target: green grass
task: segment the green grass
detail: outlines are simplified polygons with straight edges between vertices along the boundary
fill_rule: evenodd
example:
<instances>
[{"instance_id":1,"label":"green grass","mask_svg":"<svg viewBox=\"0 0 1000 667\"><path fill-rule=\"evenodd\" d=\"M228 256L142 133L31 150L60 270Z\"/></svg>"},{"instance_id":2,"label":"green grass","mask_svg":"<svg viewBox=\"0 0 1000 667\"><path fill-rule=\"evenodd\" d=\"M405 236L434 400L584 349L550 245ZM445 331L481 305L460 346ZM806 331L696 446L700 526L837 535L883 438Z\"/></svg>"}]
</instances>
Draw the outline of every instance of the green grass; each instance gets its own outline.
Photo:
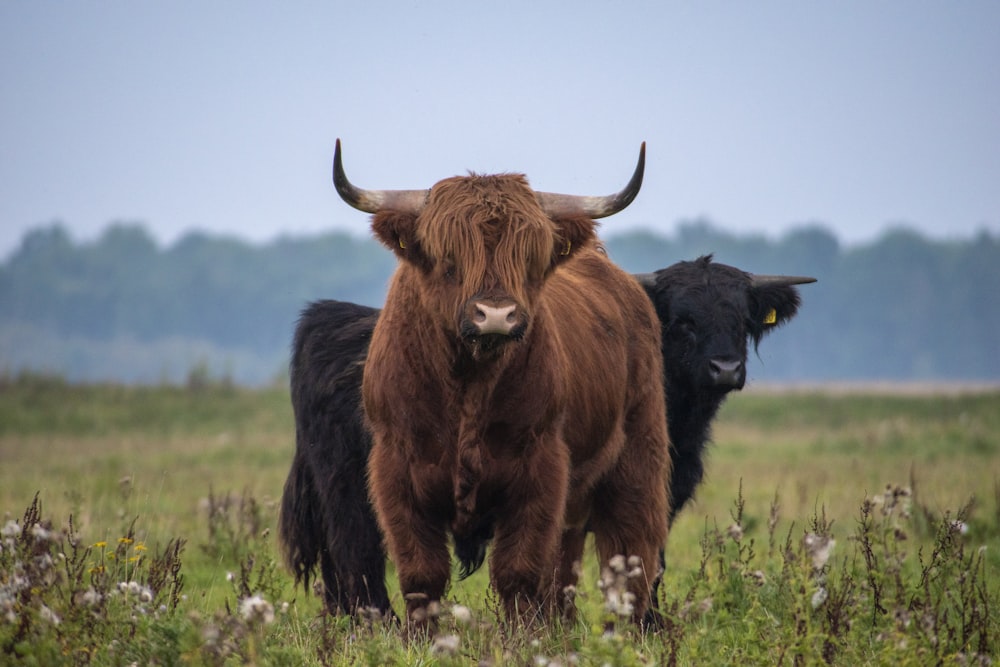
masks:
<instances>
[{"instance_id":1,"label":"green grass","mask_svg":"<svg viewBox=\"0 0 1000 667\"><path fill-rule=\"evenodd\" d=\"M579 621L530 630L505 628L483 571L451 588L434 638L405 643L395 627L324 616L314 594L295 588L279 561L275 535L277 504L294 447L294 427L286 388L247 390L212 382L183 387L72 386L52 378L24 377L0 381L0 540L0 664L289 664L670 664L977 664L1000 653L1000 392L949 395L803 391L748 391L730 398L717 421L704 484L676 522L669 541L661 607L668 613L666 630L644 636L604 610L598 567L589 549L578 598ZM835 546L818 568L816 550L827 539Z\"/></svg>"}]
</instances>

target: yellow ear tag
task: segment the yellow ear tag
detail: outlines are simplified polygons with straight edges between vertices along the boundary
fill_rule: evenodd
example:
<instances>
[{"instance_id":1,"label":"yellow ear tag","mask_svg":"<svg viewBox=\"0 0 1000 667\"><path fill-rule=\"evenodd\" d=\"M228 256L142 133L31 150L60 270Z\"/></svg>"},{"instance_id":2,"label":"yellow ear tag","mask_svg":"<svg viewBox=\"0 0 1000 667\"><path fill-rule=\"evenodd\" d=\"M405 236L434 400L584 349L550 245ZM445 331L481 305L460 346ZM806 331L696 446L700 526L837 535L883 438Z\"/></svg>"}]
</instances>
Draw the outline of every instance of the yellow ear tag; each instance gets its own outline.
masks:
<instances>
[{"instance_id":1,"label":"yellow ear tag","mask_svg":"<svg viewBox=\"0 0 1000 667\"><path fill-rule=\"evenodd\" d=\"M565 256L569 254L571 250L571 242L567 241L565 247L561 253L560 252L561 256Z\"/></svg>"},{"instance_id":2,"label":"yellow ear tag","mask_svg":"<svg viewBox=\"0 0 1000 667\"><path fill-rule=\"evenodd\" d=\"M406 247L406 245L402 238L400 238L398 242L401 249L405 249Z\"/></svg>"},{"instance_id":3,"label":"yellow ear tag","mask_svg":"<svg viewBox=\"0 0 1000 667\"><path fill-rule=\"evenodd\" d=\"M776 314L776 310L773 308L771 308L766 315L763 321L764 324L775 324L777 320Z\"/></svg>"}]
</instances>

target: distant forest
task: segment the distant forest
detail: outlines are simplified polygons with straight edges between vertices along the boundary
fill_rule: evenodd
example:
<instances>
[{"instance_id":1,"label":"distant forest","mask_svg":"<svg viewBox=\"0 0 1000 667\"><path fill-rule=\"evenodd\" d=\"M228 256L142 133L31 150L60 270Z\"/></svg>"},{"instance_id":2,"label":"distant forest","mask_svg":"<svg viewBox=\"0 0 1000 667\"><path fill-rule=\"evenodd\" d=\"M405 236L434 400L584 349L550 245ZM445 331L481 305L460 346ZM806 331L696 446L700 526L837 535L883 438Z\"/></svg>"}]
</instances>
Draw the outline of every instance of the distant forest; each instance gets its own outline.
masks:
<instances>
[{"instance_id":1,"label":"distant forest","mask_svg":"<svg viewBox=\"0 0 1000 667\"><path fill-rule=\"evenodd\" d=\"M336 233L253 244L232 238L193 233L163 248L141 224L114 224L94 242L78 243L58 224L26 233L19 248L0 268L0 373L11 375L27 371L57 375L72 381L183 382L194 377L254 384L284 381L290 340L299 312L310 301L327 297L380 306L395 257L371 239ZM803 226L777 239L730 234L702 220L681 224L672 236L635 232L604 236L610 257L629 271L646 272L711 252L717 260L755 273L811 275L819 282L800 287L804 305L795 319L765 340L750 362L749 381L891 380L895 381L1000 380L1000 238L985 231L967 240L933 240L906 229L892 230L869 244L845 247L823 226Z\"/></svg>"}]
</instances>

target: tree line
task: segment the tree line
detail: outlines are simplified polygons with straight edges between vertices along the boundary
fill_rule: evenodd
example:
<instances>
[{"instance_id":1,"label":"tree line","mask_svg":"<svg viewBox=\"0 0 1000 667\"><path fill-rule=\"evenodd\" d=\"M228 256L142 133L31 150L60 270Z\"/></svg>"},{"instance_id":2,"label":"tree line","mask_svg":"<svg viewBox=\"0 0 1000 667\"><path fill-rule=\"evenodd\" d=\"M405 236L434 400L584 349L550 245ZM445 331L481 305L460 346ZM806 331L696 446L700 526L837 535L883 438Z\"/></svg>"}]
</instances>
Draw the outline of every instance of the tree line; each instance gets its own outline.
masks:
<instances>
[{"instance_id":1,"label":"tree line","mask_svg":"<svg viewBox=\"0 0 1000 667\"><path fill-rule=\"evenodd\" d=\"M31 371L57 374L70 380L177 381L195 369L243 383L262 383L281 377L297 315L308 301L329 297L380 306L395 257L373 240L342 233L279 239L263 245L196 232L162 248L141 224L113 224L93 242L75 242L63 226L55 224L27 232L17 250L0 267L0 373ZM847 247L821 225L806 225L775 239L759 235L735 235L702 220L682 223L672 236L640 231L608 235L604 241L611 258L631 272L647 272L705 254L753 273L813 275L819 282L799 288L804 301L798 317L764 341L750 365L750 381L901 380L1000 380L1000 238L985 231L965 240L932 240L906 228L893 229L870 243Z\"/></svg>"}]
</instances>

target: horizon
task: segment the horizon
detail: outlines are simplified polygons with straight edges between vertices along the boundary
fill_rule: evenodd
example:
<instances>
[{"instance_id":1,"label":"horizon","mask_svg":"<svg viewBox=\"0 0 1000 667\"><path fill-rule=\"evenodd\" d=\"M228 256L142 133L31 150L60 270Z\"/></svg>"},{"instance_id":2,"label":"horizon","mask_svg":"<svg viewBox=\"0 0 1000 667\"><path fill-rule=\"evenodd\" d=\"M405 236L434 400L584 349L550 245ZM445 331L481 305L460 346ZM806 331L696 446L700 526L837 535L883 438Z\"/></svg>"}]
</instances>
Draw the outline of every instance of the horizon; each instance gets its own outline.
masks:
<instances>
[{"instance_id":1,"label":"horizon","mask_svg":"<svg viewBox=\"0 0 1000 667\"><path fill-rule=\"evenodd\" d=\"M841 238L834 229L822 223L807 222L770 233L751 230L736 230L725 228L708 219L679 220L672 229L667 229L635 225L623 230L599 231L599 238L605 241L632 234L648 234L658 239L673 241L687 227L705 226L712 232L741 241L761 238L772 244L779 243L789 235L806 230L818 229L833 235L841 251L869 247L898 232L911 233L930 243L972 243L983 236L1000 241L1000 232L985 227L968 233L945 236L935 236L913 226L902 224L885 227L870 239L848 242ZM169 250L188 237L203 236L213 240L230 240L260 249L284 241L298 242L333 234L344 234L355 240L378 242L368 227L361 230L353 230L342 227L333 227L329 229L293 232L277 232L274 237L259 239L230 231L205 228L194 228L183 230L170 240L158 238L154 229L142 220L122 220L110 222L90 235L84 236L78 235L73 228L56 219L27 229L6 254L0 254L0 264L8 263L21 249L25 238L34 233L56 228L64 230L76 247L98 244L106 233L116 227L139 228L147 233L161 251Z\"/></svg>"}]
</instances>

